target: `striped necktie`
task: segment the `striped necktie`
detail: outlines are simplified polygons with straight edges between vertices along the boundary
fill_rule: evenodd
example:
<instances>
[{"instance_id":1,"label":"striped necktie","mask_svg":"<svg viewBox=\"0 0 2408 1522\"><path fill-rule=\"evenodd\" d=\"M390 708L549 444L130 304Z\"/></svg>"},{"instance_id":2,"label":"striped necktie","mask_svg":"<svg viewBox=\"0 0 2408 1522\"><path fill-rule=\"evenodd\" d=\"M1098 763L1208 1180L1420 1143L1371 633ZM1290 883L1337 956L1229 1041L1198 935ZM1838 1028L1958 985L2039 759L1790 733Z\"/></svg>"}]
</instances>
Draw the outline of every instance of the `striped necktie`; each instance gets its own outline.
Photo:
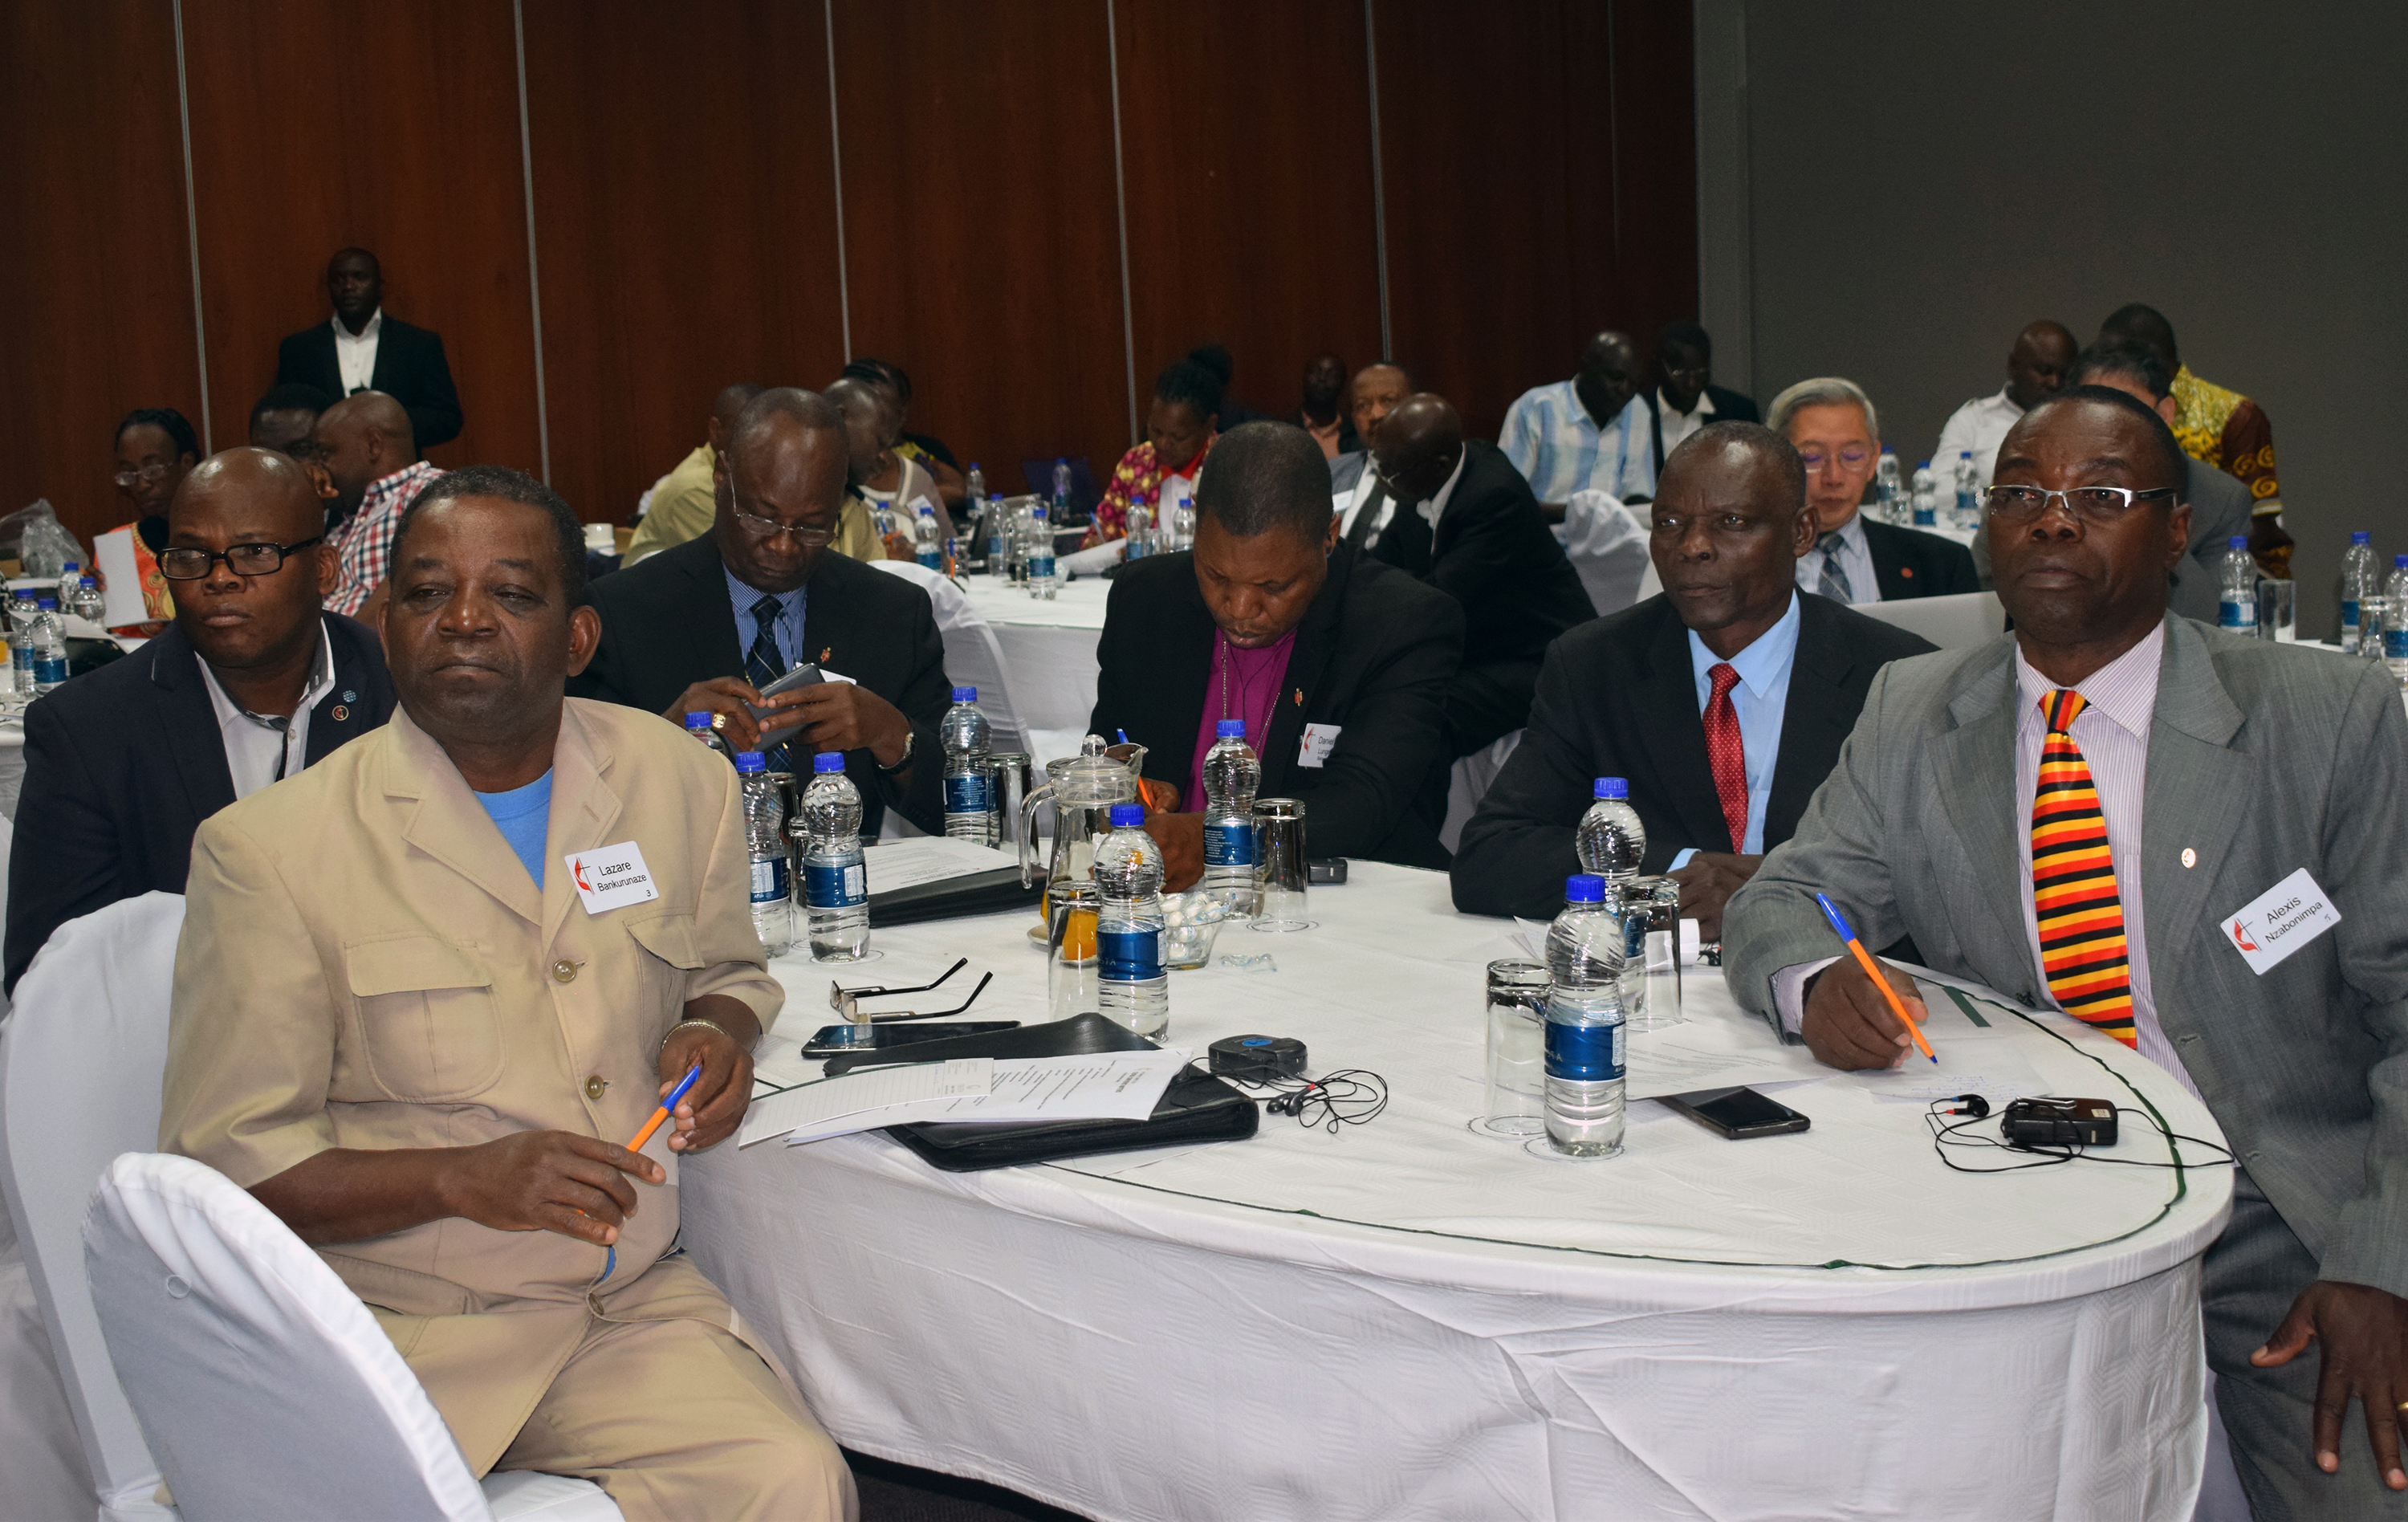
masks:
<instances>
[{"instance_id":1,"label":"striped necktie","mask_svg":"<svg viewBox=\"0 0 2408 1522\"><path fill-rule=\"evenodd\" d=\"M2077 691L2059 689L2042 700L2046 732L2040 761L2031 826L2034 903L2043 971L2053 996L2065 1012L2130 1047L2136 1041L2125 926L2105 824L2092 773L2069 730L2087 703Z\"/></svg>"},{"instance_id":2,"label":"striped necktie","mask_svg":"<svg viewBox=\"0 0 2408 1522\"><path fill-rule=\"evenodd\" d=\"M749 610L756 622L756 636L747 654L745 665L745 680L757 689L764 689L783 675L786 668L783 654L778 642L776 625L782 609L778 597L764 595ZM764 750L765 764L767 770L793 772L788 742L781 742Z\"/></svg>"},{"instance_id":3,"label":"striped necktie","mask_svg":"<svg viewBox=\"0 0 2408 1522\"><path fill-rule=\"evenodd\" d=\"M1820 592L1823 596L1843 603L1854 603L1852 583L1841 558L1844 541L1841 533L1835 531L1820 534L1816 546L1824 555L1821 569Z\"/></svg>"}]
</instances>

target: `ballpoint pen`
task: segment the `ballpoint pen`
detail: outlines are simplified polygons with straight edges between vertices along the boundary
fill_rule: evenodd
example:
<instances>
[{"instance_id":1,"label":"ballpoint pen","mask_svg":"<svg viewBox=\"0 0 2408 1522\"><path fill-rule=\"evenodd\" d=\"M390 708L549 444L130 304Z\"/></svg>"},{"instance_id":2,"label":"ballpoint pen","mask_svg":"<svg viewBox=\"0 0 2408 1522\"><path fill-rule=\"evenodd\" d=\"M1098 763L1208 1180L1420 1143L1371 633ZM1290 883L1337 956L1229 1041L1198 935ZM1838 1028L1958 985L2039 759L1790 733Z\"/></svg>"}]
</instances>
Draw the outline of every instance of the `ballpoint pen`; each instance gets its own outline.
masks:
<instances>
[{"instance_id":1,"label":"ballpoint pen","mask_svg":"<svg viewBox=\"0 0 2408 1522\"><path fill-rule=\"evenodd\" d=\"M1936 1065L1938 1059L1918 1024L1909 1017L1899 996L1890 986L1839 910L1826 895L1818 892L1813 896L1834 928L1867 975L1879 989L1917 1047Z\"/></svg>"}]
</instances>

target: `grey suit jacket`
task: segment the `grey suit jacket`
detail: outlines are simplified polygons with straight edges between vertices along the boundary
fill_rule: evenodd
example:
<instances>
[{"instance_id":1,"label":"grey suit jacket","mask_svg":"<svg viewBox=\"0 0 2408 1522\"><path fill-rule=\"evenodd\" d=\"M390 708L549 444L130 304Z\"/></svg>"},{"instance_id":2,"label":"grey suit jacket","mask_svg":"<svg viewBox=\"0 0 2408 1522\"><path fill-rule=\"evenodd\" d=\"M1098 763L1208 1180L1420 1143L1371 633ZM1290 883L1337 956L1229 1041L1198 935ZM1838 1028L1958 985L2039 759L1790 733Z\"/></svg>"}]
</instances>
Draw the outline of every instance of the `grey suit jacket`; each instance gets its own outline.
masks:
<instances>
[{"instance_id":1,"label":"grey suit jacket","mask_svg":"<svg viewBox=\"0 0 2408 1522\"><path fill-rule=\"evenodd\" d=\"M2142 896L2157 1016L2242 1163L2321 1265L2321 1275L2408 1295L2408 729L2397 686L2378 667L2310 648L2235 638L2176 616L2169 619L2143 792ZM2015 687L2011 633L1983 645L1891 663L1875 677L1854 731L1795 833L1731 900L1726 913L1725 976L1744 1007L1773 1016L1772 975L1784 968L1831 957L1837 944L1812 895L1828 892L1869 946L1912 937L1928 967L1977 980L2029 1005L2050 1002L2023 925L2014 798ZM2258 977L2225 933L2235 912L2303 866L2330 896L2341 923Z\"/></svg>"},{"instance_id":2,"label":"grey suit jacket","mask_svg":"<svg viewBox=\"0 0 2408 1522\"><path fill-rule=\"evenodd\" d=\"M2248 487L2235 477L2202 462L2186 457L2186 472L2185 497L2192 506L2192 524L2185 558L2172 570L2169 607L2172 612L2213 625L2218 616L2221 557L2227 553L2230 537L2249 535L2254 503ZM1983 588L1995 586L1985 536L1977 533L1971 548Z\"/></svg>"}]
</instances>

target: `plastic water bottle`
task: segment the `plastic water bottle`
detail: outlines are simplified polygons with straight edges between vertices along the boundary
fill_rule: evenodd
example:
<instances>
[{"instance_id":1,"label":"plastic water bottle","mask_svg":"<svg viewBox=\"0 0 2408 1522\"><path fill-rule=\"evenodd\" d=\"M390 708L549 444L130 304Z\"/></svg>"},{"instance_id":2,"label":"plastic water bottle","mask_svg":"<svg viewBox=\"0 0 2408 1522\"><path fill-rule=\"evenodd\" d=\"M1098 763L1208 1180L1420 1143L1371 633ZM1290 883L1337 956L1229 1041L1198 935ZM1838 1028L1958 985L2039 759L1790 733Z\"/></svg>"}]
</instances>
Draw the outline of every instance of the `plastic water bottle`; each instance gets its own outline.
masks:
<instances>
[{"instance_id":1,"label":"plastic water bottle","mask_svg":"<svg viewBox=\"0 0 2408 1522\"><path fill-rule=\"evenodd\" d=\"M750 863L751 912L753 926L767 955L774 958L790 952L794 938L782 800L778 781L767 773L764 756L757 750L738 753L734 760L742 788Z\"/></svg>"},{"instance_id":2,"label":"plastic water bottle","mask_svg":"<svg viewBox=\"0 0 2408 1522\"><path fill-rule=\"evenodd\" d=\"M986 570L989 575L1010 579L1012 574L1012 558L1010 551L1010 514L1000 495L988 496L980 530L984 541L986 555Z\"/></svg>"},{"instance_id":3,"label":"plastic water bottle","mask_svg":"<svg viewBox=\"0 0 2408 1522\"><path fill-rule=\"evenodd\" d=\"M1207 896L1227 905L1234 913L1251 918L1257 912L1258 893L1254 871L1254 849L1252 807L1262 779L1259 759L1246 741L1244 720L1217 720L1215 740L1202 762L1204 871L1201 886Z\"/></svg>"},{"instance_id":4,"label":"plastic water bottle","mask_svg":"<svg viewBox=\"0 0 2408 1522\"><path fill-rule=\"evenodd\" d=\"M1176 482L1171 506L1166 522L1168 530L1168 549L1173 552L1192 551L1195 537L1196 516L1191 485L1183 477Z\"/></svg>"},{"instance_id":5,"label":"plastic water bottle","mask_svg":"<svg viewBox=\"0 0 2408 1522\"><path fill-rule=\"evenodd\" d=\"M1979 523L1979 497L1980 492L1979 470L1973 460L1971 451L1961 451L1954 468L1955 504L1955 522L1957 527L1972 527Z\"/></svg>"},{"instance_id":6,"label":"plastic water bottle","mask_svg":"<svg viewBox=\"0 0 2408 1522\"><path fill-rule=\"evenodd\" d=\"M10 655L13 690L20 697L30 698L36 696L33 625L39 610L28 595L20 592L11 594L8 608Z\"/></svg>"},{"instance_id":7,"label":"plastic water bottle","mask_svg":"<svg viewBox=\"0 0 2408 1522\"><path fill-rule=\"evenodd\" d=\"M933 509L924 500L919 506L913 524L913 533L916 561L922 567L941 572L944 565L943 537L936 521Z\"/></svg>"},{"instance_id":8,"label":"plastic water bottle","mask_svg":"<svg viewBox=\"0 0 2408 1522\"><path fill-rule=\"evenodd\" d=\"M683 721L687 734L732 764L736 755L727 742L714 726L715 714L710 711L688 711Z\"/></svg>"},{"instance_id":9,"label":"plastic water bottle","mask_svg":"<svg viewBox=\"0 0 2408 1522\"><path fill-rule=\"evenodd\" d=\"M1639 876L1646 844L1644 826L1627 799L1627 780L1616 777L1597 778L1593 785L1593 803L1576 827L1576 852L1583 870L1602 877L1607 884L1607 904L1619 915L1628 887ZM1629 926L1637 943L1625 945L1627 960L1622 985L1623 1006L1627 1016L1643 1017L1646 1012L1645 925L1636 920Z\"/></svg>"},{"instance_id":10,"label":"plastic water bottle","mask_svg":"<svg viewBox=\"0 0 2408 1522\"><path fill-rule=\"evenodd\" d=\"M1625 1117L1625 1015L1620 988L1627 958L1622 920L1607 904L1605 879L1584 872L1567 879L1567 904L1547 933L1546 955L1552 979L1544 1037L1545 1127L1550 1144L1557 1152L1583 1157L1612 1157L1622 1150Z\"/></svg>"},{"instance_id":11,"label":"plastic water bottle","mask_svg":"<svg viewBox=\"0 0 2408 1522\"><path fill-rule=\"evenodd\" d=\"M2384 659L2394 678L2408 690L2408 620L2394 616L2386 622L2381 639ZM2388 608L2394 610L2408 608L2408 554L2395 555L2394 568L2386 580L2385 596Z\"/></svg>"},{"instance_id":12,"label":"plastic water bottle","mask_svg":"<svg viewBox=\"0 0 2408 1522\"><path fill-rule=\"evenodd\" d=\"M87 574L79 579L76 601L70 610L96 625L102 622L105 605L104 597L93 576Z\"/></svg>"},{"instance_id":13,"label":"plastic water bottle","mask_svg":"<svg viewBox=\"0 0 2408 1522\"><path fill-rule=\"evenodd\" d=\"M2345 653L2360 653L2361 606L2371 596L2381 602L2378 563L2371 543L2371 532L2355 530L2350 536L2350 546L2344 555L2341 577L2341 647Z\"/></svg>"},{"instance_id":14,"label":"plastic water bottle","mask_svg":"<svg viewBox=\"0 0 2408 1522\"><path fill-rule=\"evenodd\" d=\"M1056 600L1058 594L1052 524L1047 509L1041 504L1032 509L1032 530L1026 552L1026 576L1033 600ZM1067 481L1067 467L1057 467L1057 485Z\"/></svg>"},{"instance_id":15,"label":"plastic water bottle","mask_svg":"<svg viewBox=\"0 0 2408 1522\"><path fill-rule=\"evenodd\" d=\"M989 722L976 705L977 690L974 686L956 686L952 689L953 703L940 723L939 735L946 763L943 777L945 835L992 847L999 842L999 825L994 795L994 778L988 764L991 733Z\"/></svg>"},{"instance_id":16,"label":"plastic water bottle","mask_svg":"<svg viewBox=\"0 0 2408 1522\"><path fill-rule=\"evenodd\" d=\"M838 753L819 753L813 758L814 777L799 802L789 834L801 863L799 896L804 906L809 954L814 961L854 961L867 955L869 938L865 860L859 839L862 807L858 793L844 772L844 756Z\"/></svg>"},{"instance_id":17,"label":"plastic water bottle","mask_svg":"<svg viewBox=\"0 0 2408 1522\"><path fill-rule=\"evenodd\" d=\"M1162 966L1163 911L1160 893L1165 863L1159 847L1143 829L1144 807L1137 802L1112 805L1110 832L1096 848L1093 872L1099 890L1096 938L1101 1013L1144 1037L1158 1041L1166 1035L1168 1021L1168 979Z\"/></svg>"},{"instance_id":18,"label":"plastic water bottle","mask_svg":"<svg viewBox=\"0 0 2408 1522\"><path fill-rule=\"evenodd\" d=\"M1154 539L1154 513L1143 504L1131 502L1125 510L1124 526L1125 560L1133 561L1141 558L1153 551Z\"/></svg>"},{"instance_id":19,"label":"plastic water bottle","mask_svg":"<svg viewBox=\"0 0 2408 1522\"><path fill-rule=\"evenodd\" d=\"M1936 526L1937 486L1935 476L1928 460L1919 462L1912 479L1913 492L1911 513L1913 526L1928 528Z\"/></svg>"},{"instance_id":20,"label":"plastic water bottle","mask_svg":"<svg viewBox=\"0 0 2408 1522\"><path fill-rule=\"evenodd\" d=\"M35 694L47 694L64 684L68 677L64 627L56 610L56 599L45 597L38 600L38 610L32 626L32 659Z\"/></svg>"},{"instance_id":21,"label":"plastic water bottle","mask_svg":"<svg viewBox=\"0 0 2408 1522\"><path fill-rule=\"evenodd\" d=\"M2217 626L2227 632L2254 637L2257 624L2257 589L2258 570L2245 536L2231 536L2220 566L2220 596Z\"/></svg>"},{"instance_id":22,"label":"plastic water bottle","mask_svg":"<svg viewBox=\"0 0 2408 1522\"><path fill-rule=\"evenodd\" d=\"M1053 469L1051 483L1052 487L1051 505L1056 518L1066 518L1070 505L1072 473L1065 457L1057 457Z\"/></svg>"},{"instance_id":23,"label":"plastic water bottle","mask_svg":"<svg viewBox=\"0 0 2408 1522\"><path fill-rule=\"evenodd\" d=\"M982 466L974 460L970 465L965 477L967 501L970 510L975 511L988 500Z\"/></svg>"},{"instance_id":24,"label":"plastic water bottle","mask_svg":"<svg viewBox=\"0 0 2408 1522\"><path fill-rule=\"evenodd\" d=\"M1875 478L1875 516L1879 521L1894 524L1901 524L1907 516L1903 503L1902 468L1893 449L1885 446L1877 461Z\"/></svg>"}]
</instances>

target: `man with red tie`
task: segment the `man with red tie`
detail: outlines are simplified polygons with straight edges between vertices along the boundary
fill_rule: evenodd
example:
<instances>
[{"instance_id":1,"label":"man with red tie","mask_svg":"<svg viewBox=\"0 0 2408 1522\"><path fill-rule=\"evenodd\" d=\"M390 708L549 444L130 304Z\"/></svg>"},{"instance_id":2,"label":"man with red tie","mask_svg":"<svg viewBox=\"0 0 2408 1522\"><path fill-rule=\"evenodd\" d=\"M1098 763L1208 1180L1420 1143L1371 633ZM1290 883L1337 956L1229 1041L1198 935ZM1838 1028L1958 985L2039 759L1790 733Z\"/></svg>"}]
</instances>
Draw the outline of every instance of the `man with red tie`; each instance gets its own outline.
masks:
<instances>
[{"instance_id":1,"label":"man with red tie","mask_svg":"<svg viewBox=\"0 0 2408 1522\"><path fill-rule=\"evenodd\" d=\"M1756 424L1715 423L1688 437L1668 457L1650 512L1652 556L1664 595L1569 631L1548 649L1525 736L1464 830L1451 874L1455 907L1469 912L1550 917L1559 909L1564 877L1578 870L1573 834L1599 777L1623 777L1648 836L1642 868L1681 881L1683 916L1698 918L1708 940L1720 936L1725 900L1755 871L1763 853L1789 838L1813 792L1831 769L1876 671L1886 662L1933 649L1922 639L1795 586L1796 564L1816 542L1801 457L1786 438Z\"/></svg>"},{"instance_id":2,"label":"man with red tie","mask_svg":"<svg viewBox=\"0 0 2408 1522\"><path fill-rule=\"evenodd\" d=\"M2185 555L2191 516L2181 445L2154 408L2120 390L2082 385L2027 412L2002 442L1984 516L1999 593L2014 626L1992 641L1894 666L1877 678L1840 763L1794 833L1727 904L1724 968L1734 997L1837 1069L1884 1068L1907 1050L1907 1036L1858 964L1830 957L1830 933L1812 895L1827 892L1870 944L1909 936L1928 967L1985 984L2028 1006L2051 1005L2138 1050L2206 1104L2238 1160L2231 1223L2207 1254L2200 1279L2205 1355L2239 1475L2258 1518L2399 1516L2408 1497L2401 1431L2408 1422L2408 725L2387 672L2307 647L2231 637L2168 611L2169 572Z\"/></svg>"}]
</instances>

